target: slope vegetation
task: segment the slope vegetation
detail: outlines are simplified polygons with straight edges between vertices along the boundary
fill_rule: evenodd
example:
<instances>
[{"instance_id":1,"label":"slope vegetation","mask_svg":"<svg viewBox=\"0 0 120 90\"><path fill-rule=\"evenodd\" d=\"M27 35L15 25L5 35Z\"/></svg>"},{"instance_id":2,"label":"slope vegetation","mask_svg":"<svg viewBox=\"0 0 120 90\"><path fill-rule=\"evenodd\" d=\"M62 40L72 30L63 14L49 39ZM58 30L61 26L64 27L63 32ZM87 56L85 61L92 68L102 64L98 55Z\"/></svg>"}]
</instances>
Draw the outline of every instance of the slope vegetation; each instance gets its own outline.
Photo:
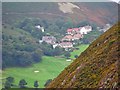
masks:
<instances>
[{"instance_id":1,"label":"slope vegetation","mask_svg":"<svg viewBox=\"0 0 120 90\"><path fill-rule=\"evenodd\" d=\"M119 86L118 79L118 63L120 50L119 50L118 46L120 42L118 42L119 37L120 33L120 23L114 26L102 35L89 46L77 59L66 68L65 69L65 70L61 72L61 74L50 83L47 88L108 88L117 87L118 84Z\"/></svg>"},{"instance_id":2,"label":"slope vegetation","mask_svg":"<svg viewBox=\"0 0 120 90\"><path fill-rule=\"evenodd\" d=\"M99 25L104 25L108 23L113 24L118 20L117 15L118 9L117 11L118 5L116 3L108 2L110 3L100 2L102 3L95 2L91 3L93 2L80 3L82 2L72 3L63 3L51 2L53 3L47 2L33 2L35 3L27 2L18 2L20 3L14 2L4 2L2 6L3 22L10 23L11 25L11 22L14 23L17 21L15 20L20 20L26 17L33 18L40 18L49 20L55 19L59 19L70 20L74 23L79 23L83 21L90 22Z\"/></svg>"},{"instance_id":3,"label":"slope vegetation","mask_svg":"<svg viewBox=\"0 0 120 90\"><path fill-rule=\"evenodd\" d=\"M34 37L33 38L31 34L21 29L16 28L11 26L7 24L5 24L4 26L3 24L2 35L2 62L3 60L2 65L3 68L14 66L23 66L21 67L31 65L34 61L38 62L42 59L38 58L41 57L41 51L42 53L39 43L37 43L37 41ZM37 59L35 55L37 55L38 59ZM37 60L39 61L36 61Z\"/></svg>"}]
</instances>

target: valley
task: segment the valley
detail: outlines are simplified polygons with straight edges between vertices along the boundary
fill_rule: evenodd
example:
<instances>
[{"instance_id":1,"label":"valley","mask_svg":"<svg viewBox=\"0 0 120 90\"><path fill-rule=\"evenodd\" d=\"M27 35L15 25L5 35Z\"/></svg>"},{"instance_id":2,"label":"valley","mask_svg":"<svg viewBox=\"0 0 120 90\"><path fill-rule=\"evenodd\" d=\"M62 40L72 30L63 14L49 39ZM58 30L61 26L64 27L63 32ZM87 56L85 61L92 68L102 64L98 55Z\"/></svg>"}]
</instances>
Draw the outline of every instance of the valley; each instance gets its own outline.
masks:
<instances>
[{"instance_id":1,"label":"valley","mask_svg":"<svg viewBox=\"0 0 120 90\"><path fill-rule=\"evenodd\" d=\"M32 65L32 66L24 68L20 67L7 68L4 70L3 71L3 78L10 77L8 76L14 77L15 81L15 83L13 84L17 85L18 85L18 84L21 79L25 79L26 80L28 84L27 86L29 87L33 87L34 81L37 80L39 81L39 87L42 88L44 87L45 82L49 79L53 79L59 75L61 71L63 71L65 67L66 67L73 61L66 61L66 58L65 57L59 58L61 57L53 57L47 56L43 56L42 62L35 64ZM74 59L74 55L78 54L78 55L86 49L89 45L81 45L76 47L80 49L78 50L74 50L76 51L71 52L71 57L69 58ZM35 73L36 72L33 71L40 71Z\"/></svg>"},{"instance_id":2,"label":"valley","mask_svg":"<svg viewBox=\"0 0 120 90\"><path fill-rule=\"evenodd\" d=\"M117 62L117 52L120 52L117 49L117 37L114 35L117 35L118 27L116 23L118 18L117 13L117 8L118 4L110 2L112 3L95 2L91 3L87 2L86 3L82 2L78 3L74 2L59 2L61 3L53 2L43 2L37 3L27 2L3 2L2 5L2 64L2 68L0 71L0 75L2 72L2 77L0 77L0 83L4 86L0 86L0 87L11 88L52 88L56 88L60 87L65 88L73 87L77 88L109 87L112 85L112 87L116 86L117 76L117 71L115 66Z\"/></svg>"}]
</instances>

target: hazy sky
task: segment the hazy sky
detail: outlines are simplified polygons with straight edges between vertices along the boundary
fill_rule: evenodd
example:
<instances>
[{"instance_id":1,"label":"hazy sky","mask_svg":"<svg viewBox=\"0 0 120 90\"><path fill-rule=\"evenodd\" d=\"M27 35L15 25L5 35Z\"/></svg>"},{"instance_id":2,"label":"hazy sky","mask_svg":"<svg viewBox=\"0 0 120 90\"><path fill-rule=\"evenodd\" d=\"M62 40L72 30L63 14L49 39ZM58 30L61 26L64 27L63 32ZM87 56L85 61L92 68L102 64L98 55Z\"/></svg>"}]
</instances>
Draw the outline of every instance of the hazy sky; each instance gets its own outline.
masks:
<instances>
[{"instance_id":1,"label":"hazy sky","mask_svg":"<svg viewBox=\"0 0 120 90\"><path fill-rule=\"evenodd\" d=\"M114 1L118 3L120 0L112 0L110 1Z\"/></svg>"},{"instance_id":2,"label":"hazy sky","mask_svg":"<svg viewBox=\"0 0 120 90\"><path fill-rule=\"evenodd\" d=\"M110 0L2 0L2 2L109 2ZM113 1L117 1L118 2L120 0L112 0Z\"/></svg>"}]
</instances>

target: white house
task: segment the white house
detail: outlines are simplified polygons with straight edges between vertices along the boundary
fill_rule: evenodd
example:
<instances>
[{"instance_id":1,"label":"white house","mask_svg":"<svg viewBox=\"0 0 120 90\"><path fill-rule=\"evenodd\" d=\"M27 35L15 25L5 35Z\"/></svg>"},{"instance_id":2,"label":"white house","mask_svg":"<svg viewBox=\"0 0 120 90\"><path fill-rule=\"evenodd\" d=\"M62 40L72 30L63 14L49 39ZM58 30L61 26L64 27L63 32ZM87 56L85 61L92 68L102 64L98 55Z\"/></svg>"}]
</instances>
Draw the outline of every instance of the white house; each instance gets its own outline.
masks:
<instances>
[{"instance_id":1,"label":"white house","mask_svg":"<svg viewBox=\"0 0 120 90\"><path fill-rule=\"evenodd\" d=\"M60 44L57 43L52 45L54 49Z\"/></svg>"},{"instance_id":2,"label":"white house","mask_svg":"<svg viewBox=\"0 0 120 90\"><path fill-rule=\"evenodd\" d=\"M39 40L39 44L41 44L43 41L44 40Z\"/></svg>"},{"instance_id":3,"label":"white house","mask_svg":"<svg viewBox=\"0 0 120 90\"><path fill-rule=\"evenodd\" d=\"M41 27L41 31L44 32L45 32L45 31L44 27Z\"/></svg>"},{"instance_id":4,"label":"white house","mask_svg":"<svg viewBox=\"0 0 120 90\"><path fill-rule=\"evenodd\" d=\"M35 26L35 27L43 32L45 32L45 31L44 27L42 27L39 25Z\"/></svg>"},{"instance_id":5,"label":"white house","mask_svg":"<svg viewBox=\"0 0 120 90\"><path fill-rule=\"evenodd\" d=\"M88 25L87 26L81 27L80 28L80 33L82 34L86 34L91 31L92 31L92 27Z\"/></svg>"},{"instance_id":6,"label":"white house","mask_svg":"<svg viewBox=\"0 0 120 90\"><path fill-rule=\"evenodd\" d=\"M37 29L40 29L41 27L42 26L39 25L35 26Z\"/></svg>"}]
</instances>

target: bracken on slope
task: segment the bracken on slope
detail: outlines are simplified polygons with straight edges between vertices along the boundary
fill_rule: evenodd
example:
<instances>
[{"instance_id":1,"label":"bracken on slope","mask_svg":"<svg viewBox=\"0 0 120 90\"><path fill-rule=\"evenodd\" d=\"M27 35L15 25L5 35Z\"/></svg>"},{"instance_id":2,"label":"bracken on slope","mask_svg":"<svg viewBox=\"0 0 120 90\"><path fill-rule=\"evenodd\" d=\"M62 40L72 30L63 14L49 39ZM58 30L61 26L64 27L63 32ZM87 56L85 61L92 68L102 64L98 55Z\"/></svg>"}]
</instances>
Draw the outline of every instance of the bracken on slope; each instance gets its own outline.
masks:
<instances>
[{"instance_id":1,"label":"bracken on slope","mask_svg":"<svg viewBox=\"0 0 120 90\"><path fill-rule=\"evenodd\" d=\"M83 53L66 68L62 71L60 75L51 82L47 87L48 88L114 88L119 86L118 72L120 72L118 68L119 61L120 57L120 49L118 48L120 44L119 40L120 34L120 23L118 23L115 25L107 31L91 44Z\"/></svg>"}]
</instances>

